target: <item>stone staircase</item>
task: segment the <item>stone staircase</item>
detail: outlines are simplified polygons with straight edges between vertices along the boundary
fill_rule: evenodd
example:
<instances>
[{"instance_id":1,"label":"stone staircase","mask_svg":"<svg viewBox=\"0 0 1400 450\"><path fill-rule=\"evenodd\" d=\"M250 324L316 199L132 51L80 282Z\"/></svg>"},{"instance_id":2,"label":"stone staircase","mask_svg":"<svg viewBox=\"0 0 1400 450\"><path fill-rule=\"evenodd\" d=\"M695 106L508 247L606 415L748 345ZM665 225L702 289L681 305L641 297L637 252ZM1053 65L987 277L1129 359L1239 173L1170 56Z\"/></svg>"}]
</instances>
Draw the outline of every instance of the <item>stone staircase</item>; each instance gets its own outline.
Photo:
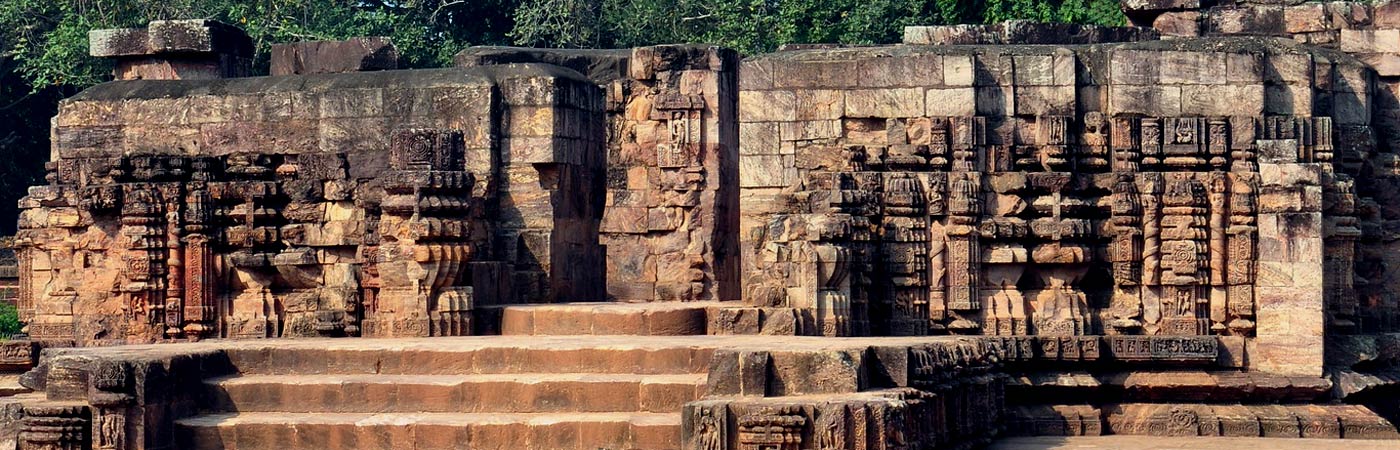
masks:
<instances>
[{"instance_id":1,"label":"stone staircase","mask_svg":"<svg viewBox=\"0 0 1400 450\"><path fill-rule=\"evenodd\" d=\"M227 350L228 357L238 374L204 379L203 414L176 421L176 445L183 449L417 449L671 449L680 445L682 405L704 396L712 348L697 347L694 340L667 345L664 334L693 334L694 309L663 308L661 312L626 306L613 308L590 305L570 308L558 306L507 310L505 316L513 321L501 330L512 335L414 340L342 340L328 346L298 346ZM630 335L601 336L592 323L630 323ZM649 334L653 322L657 336L639 340L635 335ZM590 336L545 336L570 333Z\"/></svg>"}]
</instances>

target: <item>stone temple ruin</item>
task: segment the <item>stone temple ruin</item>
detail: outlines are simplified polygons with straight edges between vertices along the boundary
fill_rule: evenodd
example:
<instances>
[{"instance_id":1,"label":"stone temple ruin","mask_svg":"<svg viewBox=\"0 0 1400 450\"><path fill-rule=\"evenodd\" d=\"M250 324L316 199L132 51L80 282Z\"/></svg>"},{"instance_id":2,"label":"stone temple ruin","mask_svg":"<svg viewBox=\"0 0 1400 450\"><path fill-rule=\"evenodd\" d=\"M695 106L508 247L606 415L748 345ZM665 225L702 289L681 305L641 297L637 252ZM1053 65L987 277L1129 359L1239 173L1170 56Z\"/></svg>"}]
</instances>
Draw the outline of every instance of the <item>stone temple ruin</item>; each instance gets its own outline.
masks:
<instances>
[{"instance_id":1,"label":"stone temple ruin","mask_svg":"<svg viewBox=\"0 0 1400 450\"><path fill-rule=\"evenodd\" d=\"M378 38L274 45L271 76L249 77L251 42L239 29L210 21L157 21L145 28L92 31L92 55L116 60L116 79L67 99L55 119L49 177L23 200L17 246L20 309L29 338L0 344L0 367L25 372L18 392L1 392L0 448L35 449L418 448L785 450L971 448L1005 437L1121 435L1400 439L1400 268L1395 227L1400 213L1400 3L1132 0L1122 2L1133 28L1022 23L905 28L904 44L881 46L806 45L742 59L732 50L700 45L665 45L621 50L465 49L451 68L399 70L393 44Z\"/></svg>"}]
</instances>

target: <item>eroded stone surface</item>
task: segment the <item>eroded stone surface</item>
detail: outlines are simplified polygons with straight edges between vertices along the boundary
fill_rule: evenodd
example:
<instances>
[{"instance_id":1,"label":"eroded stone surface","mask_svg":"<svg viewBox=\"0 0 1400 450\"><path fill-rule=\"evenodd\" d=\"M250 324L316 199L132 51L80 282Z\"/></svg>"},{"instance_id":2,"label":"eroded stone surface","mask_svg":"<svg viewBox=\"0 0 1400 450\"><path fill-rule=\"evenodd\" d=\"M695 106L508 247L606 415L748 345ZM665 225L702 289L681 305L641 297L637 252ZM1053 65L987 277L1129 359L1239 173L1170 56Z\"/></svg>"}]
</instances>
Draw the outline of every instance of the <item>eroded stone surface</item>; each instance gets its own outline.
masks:
<instances>
[{"instance_id":1,"label":"eroded stone surface","mask_svg":"<svg viewBox=\"0 0 1400 450\"><path fill-rule=\"evenodd\" d=\"M5 344L0 363L20 368L41 361L19 381L39 393L0 398L0 444L13 437L18 448L680 448L703 450L968 448L1010 435L1395 439L1400 370L1390 243L1394 181L1391 3L1124 1L1130 20L1157 30L1029 24L909 28L904 46L795 45L739 63L733 51L708 46L672 45L619 50L469 49L457 55L458 68L172 82L118 81L66 100L55 122L52 174L22 202L18 303L34 340ZM94 34L93 54L116 58L123 79L233 77L238 33L214 22L182 21ZM358 41L281 47L287 74L388 68L381 45ZM247 339L320 336L416 337L412 339ZM63 349L58 346L163 342L159 345Z\"/></svg>"}]
</instances>

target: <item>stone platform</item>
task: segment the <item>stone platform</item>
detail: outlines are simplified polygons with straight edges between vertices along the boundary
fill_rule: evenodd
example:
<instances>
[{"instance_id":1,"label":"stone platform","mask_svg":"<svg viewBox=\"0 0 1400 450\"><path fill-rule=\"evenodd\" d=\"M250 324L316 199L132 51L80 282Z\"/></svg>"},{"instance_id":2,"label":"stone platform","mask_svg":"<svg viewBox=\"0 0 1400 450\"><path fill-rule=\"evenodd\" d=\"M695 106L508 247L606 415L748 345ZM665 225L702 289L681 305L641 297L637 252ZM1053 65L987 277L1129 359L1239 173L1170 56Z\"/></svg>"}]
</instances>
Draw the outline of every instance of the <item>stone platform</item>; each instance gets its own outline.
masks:
<instances>
[{"instance_id":1,"label":"stone platform","mask_svg":"<svg viewBox=\"0 0 1400 450\"><path fill-rule=\"evenodd\" d=\"M649 449L690 448L683 429L692 401L702 409L759 407L783 409L786 405L843 402L893 403L906 393L872 378L867 374L889 372L888 363L873 357L875 350L935 345L962 346L970 358L979 358L973 338L846 338L747 336L680 336L578 335L574 336L492 336L416 339L214 340L188 344L52 349L25 382L44 390L49 401L72 408L95 405L89 413L97 423L118 414L100 400L115 392L148 409L144 418L123 414L123 419L144 429L144 448L217 449L325 449L448 449L452 448ZM122 377L123 372L131 378L114 382L92 381ZM749 394L742 403L725 394ZM755 366L758 354L768 361Z\"/></svg>"},{"instance_id":2,"label":"stone platform","mask_svg":"<svg viewBox=\"0 0 1400 450\"><path fill-rule=\"evenodd\" d=\"M1099 436L1095 437L1034 437L1001 439L990 446L988 450L1219 450L1249 448L1280 450L1315 450L1338 449L1361 450L1388 450L1396 448L1396 443L1387 441L1341 441L1310 439L1245 438L1214 437L1170 438L1135 436Z\"/></svg>"},{"instance_id":3,"label":"stone platform","mask_svg":"<svg viewBox=\"0 0 1400 450\"><path fill-rule=\"evenodd\" d=\"M682 302L628 303L598 302L588 303L517 305L499 308L501 335L707 335L707 310L736 302Z\"/></svg>"},{"instance_id":4,"label":"stone platform","mask_svg":"<svg viewBox=\"0 0 1400 450\"><path fill-rule=\"evenodd\" d=\"M457 449L683 449L738 448L763 436L802 442L833 438L851 448L889 449L889 439L906 440L914 448L961 448L992 443L999 437L1032 434L1113 434L1179 435L1171 420L1186 413L1200 426L1188 431L1208 436L1238 436L1241 429L1268 436L1395 437L1394 428L1363 407L1350 405L1307 406L1327 379L1290 380L1226 370L1165 369L1121 380L1107 372L1080 377L1124 390L1119 397L1086 395L1065 383L1029 382L1023 370L1044 362L999 338L945 336L849 338L735 335L520 335L439 338L212 340L197 343L50 349L22 382L42 392L9 398L15 410L0 427L23 427L57 421L92 424L93 440L138 440L142 449ZM646 318L688 309L679 307L652 308L635 305L574 305L515 309L578 319L634 310ZM1239 386L1191 385L1191 377L1227 377ZM1212 398L1211 392L1232 389L1281 394ZM1151 401L1155 392L1171 393L1178 405L1114 402ZM1011 439L1007 445L1049 445L1067 441ZM1311 433L1310 423L1330 420L1332 433ZM1083 405L1043 405L1068 399ZM1119 440L1089 441L1093 445L1114 445ZM1238 426L1241 420L1260 426Z\"/></svg>"}]
</instances>

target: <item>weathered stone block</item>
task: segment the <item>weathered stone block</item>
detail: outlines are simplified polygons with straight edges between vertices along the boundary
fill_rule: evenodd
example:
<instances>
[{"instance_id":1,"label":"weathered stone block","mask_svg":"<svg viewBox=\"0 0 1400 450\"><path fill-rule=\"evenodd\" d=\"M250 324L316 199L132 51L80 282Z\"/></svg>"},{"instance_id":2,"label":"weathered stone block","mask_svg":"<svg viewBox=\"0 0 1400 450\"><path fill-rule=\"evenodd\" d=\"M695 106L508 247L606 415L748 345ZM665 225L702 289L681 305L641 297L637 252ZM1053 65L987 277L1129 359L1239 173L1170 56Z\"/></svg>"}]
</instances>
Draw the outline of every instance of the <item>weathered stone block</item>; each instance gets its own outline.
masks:
<instances>
[{"instance_id":1,"label":"weathered stone block","mask_svg":"<svg viewBox=\"0 0 1400 450\"><path fill-rule=\"evenodd\" d=\"M899 88L895 89L863 89L847 91L845 97L845 117L917 117L925 114L924 103L925 99L923 90L918 88Z\"/></svg>"},{"instance_id":2,"label":"weathered stone block","mask_svg":"<svg viewBox=\"0 0 1400 450\"><path fill-rule=\"evenodd\" d=\"M273 45L272 50L270 74L275 75L334 73L398 69L398 52L390 40L384 37L363 37L340 41L316 41Z\"/></svg>"},{"instance_id":3,"label":"weathered stone block","mask_svg":"<svg viewBox=\"0 0 1400 450\"><path fill-rule=\"evenodd\" d=\"M976 115L977 109L977 102L976 91L970 87L962 88L934 88L927 90L925 103L926 111L925 115L933 117L964 117Z\"/></svg>"},{"instance_id":4,"label":"weathered stone block","mask_svg":"<svg viewBox=\"0 0 1400 450\"><path fill-rule=\"evenodd\" d=\"M1201 35L1201 13L1194 11L1184 11L1180 12L1168 12L1158 15L1151 24L1152 28L1160 32L1163 36L1176 37L1195 37Z\"/></svg>"},{"instance_id":5,"label":"weathered stone block","mask_svg":"<svg viewBox=\"0 0 1400 450\"><path fill-rule=\"evenodd\" d=\"M1331 15L1326 11L1326 6L1320 3L1315 3L1288 7L1284 9L1285 29L1286 33L1301 33L1325 31L1331 28Z\"/></svg>"},{"instance_id":6,"label":"weathered stone block","mask_svg":"<svg viewBox=\"0 0 1400 450\"><path fill-rule=\"evenodd\" d=\"M939 86L944 84L943 56L935 54L892 57L863 58L857 61L858 69L858 85L862 87L884 88L897 87L918 87Z\"/></svg>"},{"instance_id":7,"label":"weathered stone block","mask_svg":"<svg viewBox=\"0 0 1400 450\"><path fill-rule=\"evenodd\" d=\"M792 121L796 119L796 94L792 91L783 91L740 91L739 96L739 113L742 122Z\"/></svg>"},{"instance_id":8,"label":"weathered stone block","mask_svg":"<svg viewBox=\"0 0 1400 450\"><path fill-rule=\"evenodd\" d=\"M1400 29L1361 30L1343 29L1341 33L1340 47L1344 52L1355 53L1377 53L1394 51L1400 47Z\"/></svg>"},{"instance_id":9,"label":"weathered stone block","mask_svg":"<svg viewBox=\"0 0 1400 450\"><path fill-rule=\"evenodd\" d=\"M1182 88L1177 86L1146 86L1114 85L1109 88L1109 112L1119 114L1141 114L1150 116L1173 117L1181 114L1182 96Z\"/></svg>"}]
</instances>

